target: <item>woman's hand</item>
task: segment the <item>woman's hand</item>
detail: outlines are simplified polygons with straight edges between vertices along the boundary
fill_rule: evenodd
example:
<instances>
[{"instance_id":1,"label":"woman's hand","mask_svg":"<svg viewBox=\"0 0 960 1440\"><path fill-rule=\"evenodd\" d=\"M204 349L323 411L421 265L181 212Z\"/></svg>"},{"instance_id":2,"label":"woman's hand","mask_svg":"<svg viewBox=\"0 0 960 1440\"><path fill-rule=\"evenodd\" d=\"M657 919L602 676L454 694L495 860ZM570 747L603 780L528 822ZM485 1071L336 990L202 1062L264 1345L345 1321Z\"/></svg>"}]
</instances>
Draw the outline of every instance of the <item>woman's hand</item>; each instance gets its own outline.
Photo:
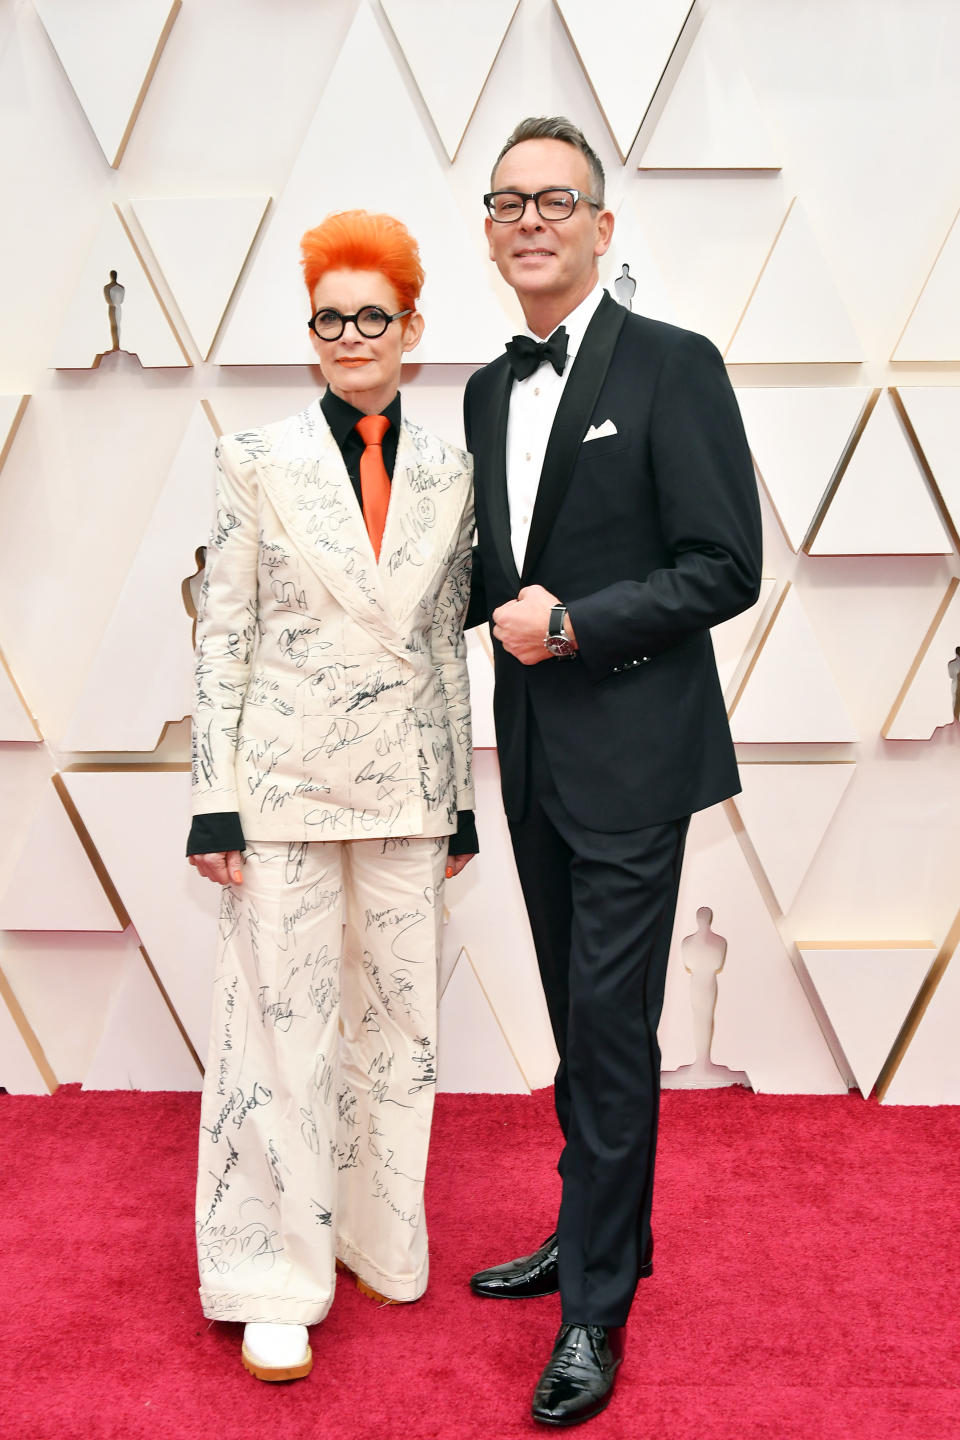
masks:
<instances>
[{"instance_id":1,"label":"woman's hand","mask_svg":"<svg viewBox=\"0 0 960 1440\"><path fill-rule=\"evenodd\" d=\"M242 884L242 857L239 851L192 855L188 857L190 864L195 867L200 875L223 886L232 883L237 885Z\"/></svg>"},{"instance_id":2,"label":"woman's hand","mask_svg":"<svg viewBox=\"0 0 960 1440\"><path fill-rule=\"evenodd\" d=\"M473 853L466 853L468 854L448 855L446 864L445 873L447 879L453 878L457 875L464 869L468 862L474 858Z\"/></svg>"}]
</instances>

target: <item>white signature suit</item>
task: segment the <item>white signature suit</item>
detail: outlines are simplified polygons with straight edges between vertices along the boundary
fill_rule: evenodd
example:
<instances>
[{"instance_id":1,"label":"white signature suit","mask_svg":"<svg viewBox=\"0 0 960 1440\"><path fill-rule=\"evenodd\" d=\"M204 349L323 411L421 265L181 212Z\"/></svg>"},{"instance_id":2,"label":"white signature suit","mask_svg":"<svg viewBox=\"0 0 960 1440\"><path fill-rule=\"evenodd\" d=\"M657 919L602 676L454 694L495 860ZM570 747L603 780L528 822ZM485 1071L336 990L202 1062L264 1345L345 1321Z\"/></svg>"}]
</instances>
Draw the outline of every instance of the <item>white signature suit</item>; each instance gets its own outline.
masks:
<instances>
[{"instance_id":1,"label":"white signature suit","mask_svg":"<svg viewBox=\"0 0 960 1440\"><path fill-rule=\"evenodd\" d=\"M398 1300L416 1299L427 1284L427 1252L422 1190L436 1074L436 971L447 838L457 827L457 810L472 809L469 702L463 622L468 597L473 513L469 457L407 421L402 422L380 559L376 561L345 465L318 401L290 420L220 440L216 514L198 617L193 779L195 816L239 812L246 848L243 884L224 888L210 1047L202 1106L197 1221L202 1303L211 1318L310 1324L323 1318L333 1297L335 1254L377 1291Z\"/></svg>"},{"instance_id":2,"label":"white signature suit","mask_svg":"<svg viewBox=\"0 0 960 1440\"><path fill-rule=\"evenodd\" d=\"M469 539L472 522L470 460L461 452L405 421L402 426L379 565L338 448L317 402L285 422L222 439L216 523L204 581L204 608L198 628L194 814L238 810L248 841L450 834L456 827L456 810L471 808L469 701L461 613L469 587Z\"/></svg>"}]
</instances>

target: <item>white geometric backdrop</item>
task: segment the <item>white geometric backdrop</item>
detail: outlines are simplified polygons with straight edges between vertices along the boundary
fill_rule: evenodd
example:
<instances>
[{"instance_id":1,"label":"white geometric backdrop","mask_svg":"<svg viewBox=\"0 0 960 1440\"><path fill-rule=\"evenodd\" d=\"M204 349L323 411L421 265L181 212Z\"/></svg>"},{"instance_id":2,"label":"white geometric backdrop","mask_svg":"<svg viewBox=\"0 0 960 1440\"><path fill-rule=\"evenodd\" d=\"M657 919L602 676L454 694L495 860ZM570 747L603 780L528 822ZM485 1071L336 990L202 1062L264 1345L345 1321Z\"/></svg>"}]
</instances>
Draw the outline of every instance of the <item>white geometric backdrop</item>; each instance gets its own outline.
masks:
<instances>
[{"instance_id":1,"label":"white geometric backdrop","mask_svg":"<svg viewBox=\"0 0 960 1440\"><path fill-rule=\"evenodd\" d=\"M322 5L200 0L0 0L0 183L6 202L0 292L0 1087L30 1093L74 1081L93 1087L196 1088L200 1082L218 896L185 865L191 603L210 507L213 435L291 414L316 395L297 260L299 235L332 209L360 205L397 212L419 237L427 268L425 340L404 375L405 408L458 442L462 385L518 325L518 308L487 259L480 203L497 150L523 114L566 113L582 126L604 160L617 227L602 279L635 279L634 308L708 333L727 357L762 485L766 576L759 605L714 635L742 769L743 795L692 822L661 1031L666 1085L744 1084L779 1092L879 1091L886 1103L960 1103L960 898L958 793L960 590L960 9L953 0L834 0L815 9L780 0L332 0ZM451 887L441 979L440 1088L521 1091L549 1083L555 1059L499 801L490 720L490 641L471 636L481 855Z\"/></svg>"}]
</instances>

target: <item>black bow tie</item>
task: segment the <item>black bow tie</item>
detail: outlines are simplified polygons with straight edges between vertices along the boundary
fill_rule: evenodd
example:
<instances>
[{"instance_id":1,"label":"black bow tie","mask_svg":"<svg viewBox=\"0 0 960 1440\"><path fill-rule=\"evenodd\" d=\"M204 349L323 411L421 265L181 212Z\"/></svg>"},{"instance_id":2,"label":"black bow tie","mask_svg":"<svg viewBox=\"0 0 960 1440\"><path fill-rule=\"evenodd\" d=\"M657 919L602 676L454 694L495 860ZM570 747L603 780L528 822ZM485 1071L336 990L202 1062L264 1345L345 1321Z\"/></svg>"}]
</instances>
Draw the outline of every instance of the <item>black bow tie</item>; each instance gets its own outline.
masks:
<instances>
[{"instance_id":1,"label":"black bow tie","mask_svg":"<svg viewBox=\"0 0 960 1440\"><path fill-rule=\"evenodd\" d=\"M545 361L549 361L558 375L562 374L566 362L568 337L565 327L561 324L546 342L538 342L525 335L514 336L506 345L506 355L517 380L525 380Z\"/></svg>"}]
</instances>

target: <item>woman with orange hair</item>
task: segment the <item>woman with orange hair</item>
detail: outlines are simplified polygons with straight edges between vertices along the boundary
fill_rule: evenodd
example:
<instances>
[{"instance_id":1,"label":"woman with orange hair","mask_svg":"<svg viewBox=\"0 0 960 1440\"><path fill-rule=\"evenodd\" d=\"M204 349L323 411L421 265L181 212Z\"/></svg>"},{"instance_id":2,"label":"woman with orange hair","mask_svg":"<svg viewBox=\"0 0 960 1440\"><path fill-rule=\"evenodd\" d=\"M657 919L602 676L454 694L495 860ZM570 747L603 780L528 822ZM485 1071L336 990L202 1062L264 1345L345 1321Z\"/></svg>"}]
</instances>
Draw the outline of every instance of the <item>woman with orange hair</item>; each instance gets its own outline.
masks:
<instances>
[{"instance_id":1,"label":"woman with orange hair","mask_svg":"<svg viewBox=\"0 0 960 1440\"><path fill-rule=\"evenodd\" d=\"M426 1288L428 1267L423 1188L436 1075L437 973L444 884L475 852L468 688L463 623L468 596L473 516L469 457L404 418L398 388L403 358L419 342L424 323L416 308L423 277L416 242L394 218L357 211L332 216L302 239L312 341L327 388L305 411L285 421L220 439L217 502L197 625L192 827L187 852L199 873L223 886L210 1048L202 1101L196 1223L203 1311L210 1318L245 1322L242 1363L263 1381L306 1376L313 1361L306 1327L323 1319L333 1299L336 1263L353 1273L362 1289L396 1302L416 1300Z\"/></svg>"}]
</instances>

